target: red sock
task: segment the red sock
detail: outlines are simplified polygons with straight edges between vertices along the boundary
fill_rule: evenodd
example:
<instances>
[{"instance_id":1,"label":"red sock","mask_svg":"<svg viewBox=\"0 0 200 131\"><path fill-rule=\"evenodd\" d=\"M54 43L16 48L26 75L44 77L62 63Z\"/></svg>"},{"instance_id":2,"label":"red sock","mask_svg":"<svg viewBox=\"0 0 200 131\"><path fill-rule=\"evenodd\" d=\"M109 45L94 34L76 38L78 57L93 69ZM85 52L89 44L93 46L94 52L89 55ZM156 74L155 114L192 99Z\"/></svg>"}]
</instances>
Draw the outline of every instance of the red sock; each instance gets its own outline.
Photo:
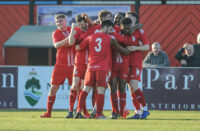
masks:
<instances>
[{"instance_id":1,"label":"red sock","mask_svg":"<svg viewBox=\"0 0 200 131\"><path fill-rule=\"evenodd\" d=\"M122 93L119 93L120 103L120 113L122 116L126 105L126 92Z\"/></svg>"},{"instance_id":2,"label":"red sock","mask_svg":"<svg viewBox=\"0 0 200 131\"><path fill-rule=\"evenodd\" d=\"M144 95L140 89L137 89L135 92L136 97L140 103L141 103L143 107L146 106L146 101L145 103Z\"/></svg>"},{"instance_id":3,"label":"red sock","mask_svg":"<svg viewBox=\"0 0 200 131\"><path fill-rule=\"evenodd\" d=\"M133 104L136 110L140 110L140 104L136 97L137 96L133 93L131 93L132 99Z\"/></svg>"},{"instance_id":4,"label":"red sock","mask_svg":"<svg viewBox=\"0 0 200 131\"><path fill-rule=\"evenodd\" d=\"M86 113L87 113L86 103L86 99L83 105L83 112ZM80 94L82 91L82 89L80 89Z\"/></svg>"},{"instance_id":5,"label":"red sock","mask_svg":"<svg viewBox=\"0 0 200 131\"><path fill-rule=\"evenodd\" d=\"M79 97L78 103L78 107L77 112L81 113L80 112L82 111L84 103L85 103L88 93L84 91L82 91Z\"/></svg>"},{"instance_id":6,"label":"red sock","mask_svg":"<svg viewBox=\"0 0 200 131\"><path fill-rule=\"evenodd\" d=\"M51 114L52 108L55 101L56 96L48 96L47 103L47 113Z\"/></svg>"},{"instance_id":7,"label":"red sock","mask_svg":"<svg viewBox=\"0 0 200 131\"><path fill-rule=\"evenodd\" d=\"M113 93L113 95L111 92L111 102L112 108L112 112L119 113L118 104L118 98L117 93Z\"/></svg>"},{"instance_id":8,"label":"red sock","mask_svg":"<svg viewBox=\"0 0 200 131\"><path fill-rule=\"evenodd\" d=\"M103 110L104 104L104 95L102 94L97 94L97 102L96 100L97 108L97 115L101 115Z\"/></svg>"},{"instance_id":9,"label":"red sock","mask_svg":"<svg viewBox=\"0 0 200 131\"><path fill-rule=\"evenodd\" d=\"M69 100L70 108L69 106L69 111L73 111L75 101L76 101L77 94L77 90L72 90L71 88Z\"/></svg>"}]
</instances>

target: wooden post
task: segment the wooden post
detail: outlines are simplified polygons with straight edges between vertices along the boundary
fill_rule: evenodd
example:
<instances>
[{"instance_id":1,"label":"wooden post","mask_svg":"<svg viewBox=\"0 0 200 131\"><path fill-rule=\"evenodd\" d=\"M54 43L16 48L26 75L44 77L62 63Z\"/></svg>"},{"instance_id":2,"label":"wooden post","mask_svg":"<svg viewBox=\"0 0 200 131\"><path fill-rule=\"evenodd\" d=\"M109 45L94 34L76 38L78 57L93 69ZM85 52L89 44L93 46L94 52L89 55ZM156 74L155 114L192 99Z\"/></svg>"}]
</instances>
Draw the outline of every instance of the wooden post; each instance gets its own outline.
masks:
<instances>
[{"instance_id":1,"label":"wooden post","mask_svg":"<svg viewBox=\"0 0 200 131\"><path fill-rule=\"evenodd\" d=\"M49 66L53 65L52 58L52 48L48 48L48 64Z\"/></svg>"}]
</instances>

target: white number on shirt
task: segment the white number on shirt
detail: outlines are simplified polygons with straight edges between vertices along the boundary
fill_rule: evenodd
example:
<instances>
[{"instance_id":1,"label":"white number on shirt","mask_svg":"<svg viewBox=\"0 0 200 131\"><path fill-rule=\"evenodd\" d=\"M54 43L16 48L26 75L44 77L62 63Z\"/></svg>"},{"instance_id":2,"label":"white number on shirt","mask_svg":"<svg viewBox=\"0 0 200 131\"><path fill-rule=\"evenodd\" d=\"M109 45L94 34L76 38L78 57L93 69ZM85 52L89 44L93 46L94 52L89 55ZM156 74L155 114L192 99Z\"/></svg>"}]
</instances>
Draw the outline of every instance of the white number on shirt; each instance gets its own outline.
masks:
<instances>
[{"instance_id":1,"label":"white number on shirt","mask_svg":"<svg viewBox=\"0 0 200 131\"><path fill-rule=\"evenodd\" d=\"M100 52L102 47L101 48L102 39L101 38L97 38L96 41L97 42L98 42L96 47L95 45L95 50L96 52Z\"/></svg>"}]
</instances>

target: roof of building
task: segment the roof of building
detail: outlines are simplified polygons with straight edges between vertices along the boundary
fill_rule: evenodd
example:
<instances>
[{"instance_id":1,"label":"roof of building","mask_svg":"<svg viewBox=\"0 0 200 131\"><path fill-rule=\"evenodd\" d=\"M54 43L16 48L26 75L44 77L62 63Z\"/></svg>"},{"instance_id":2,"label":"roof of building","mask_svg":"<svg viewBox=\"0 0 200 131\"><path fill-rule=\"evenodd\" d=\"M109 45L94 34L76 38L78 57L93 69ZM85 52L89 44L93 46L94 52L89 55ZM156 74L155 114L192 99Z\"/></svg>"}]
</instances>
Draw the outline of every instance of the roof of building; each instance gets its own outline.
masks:
<instances>
[{"instance_id":1,"label":"roof of building","mask_svg":"<svg viewBox=\"0 0 200 131\"><path fill-rule=\"evenodd\" d=\"M52 33L56 28L56 26L41 26L33 25L29 25L27 26L23 26L19 29L4 43L4 47L19 47L36 48L52 48L53 46L52 37Z\"/></svg>"}]
</instances>

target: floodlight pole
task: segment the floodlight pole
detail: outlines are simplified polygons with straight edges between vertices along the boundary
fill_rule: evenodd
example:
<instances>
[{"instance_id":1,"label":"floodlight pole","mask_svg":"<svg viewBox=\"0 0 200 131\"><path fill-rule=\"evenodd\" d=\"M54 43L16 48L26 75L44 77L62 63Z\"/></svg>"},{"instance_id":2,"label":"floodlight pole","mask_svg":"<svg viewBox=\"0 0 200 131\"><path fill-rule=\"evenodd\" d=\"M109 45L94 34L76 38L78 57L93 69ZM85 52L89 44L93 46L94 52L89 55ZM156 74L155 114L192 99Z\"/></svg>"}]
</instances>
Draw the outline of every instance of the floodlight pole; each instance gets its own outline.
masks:
<instances>
[{"instance_id":1,"label":"floodlight pole","mask_svg":"<svg viewBox=\"0 0 200 131\"><path fill-rule=\"evenodd\" d=\"M138 21L137 19L136 23L139 23L139 14L140 4L140 0L135 0L135 10L138 14Z\"/></svg>"},{"instance_id":2,"label":"floodlight pole","mask_svg":"<svg viewBox=\"0 0 200 131\"><path fill-rule=\"evenodd\" d=\"M29 2L29 25L33 25L34 23L34 0L29 0L30 4Z\"/></svg>"}]
</instances>

